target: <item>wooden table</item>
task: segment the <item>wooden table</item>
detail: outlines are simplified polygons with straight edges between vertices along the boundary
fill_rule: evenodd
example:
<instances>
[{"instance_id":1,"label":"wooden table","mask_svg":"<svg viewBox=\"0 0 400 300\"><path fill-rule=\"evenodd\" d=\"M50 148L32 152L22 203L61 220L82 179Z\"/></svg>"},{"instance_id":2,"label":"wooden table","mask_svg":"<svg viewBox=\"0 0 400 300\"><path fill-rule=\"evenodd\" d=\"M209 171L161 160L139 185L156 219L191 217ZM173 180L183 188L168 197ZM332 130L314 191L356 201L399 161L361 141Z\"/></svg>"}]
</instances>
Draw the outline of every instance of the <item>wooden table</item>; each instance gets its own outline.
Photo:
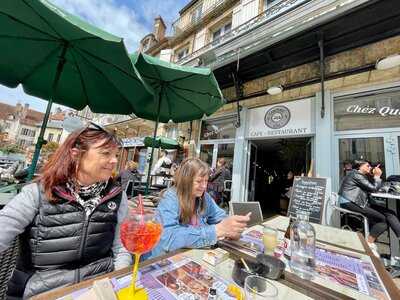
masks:
<instances>
[{"instance_id":1,"label":"wooden table","mask_svg":"<svg viewBox=\"0 0 400 300\"><path fill-rule=\"evenodd\" d=\"M359 233L354 232L317 224L312 224L316 230L317 243L320 245L325 245L328 249L337 250L365 259L370 259L389 294L392 299L399 299L400 293L380 259L374 255L365 240L363 236ZM316 278L310 282L302 280L291 272L290 268L287 266L285 273L285 280L288 281L287 285L298 285L304 287L305 289L314 293L320 293L321 299L374 299L364 294L358 292L354 290L322 279ZM289 217L277 216L263 223L277 229L282 237L289 223Z\"/></svg>"},{"instance_id":2,"label":"wooden table","mask_svg":"<svg viewBox=\"0 0 400 300\"><path fill-rule=\"evenodd\" d=\"M207 266L208 269L220 275L224 280L232 281L231 275L234 263L232 258L228 259L214 267L202 261L203 253L208 250L197 249L176 251L167 255L143 262L140 267L146 266L154 262L174 255L178 253L182 253L203 265ZM32 300L49 300L58 299L67 295L75 291L92 285L93 281L106 277L110 278L115 277L121 277L131 273L131 268L127 268L101 276L100 276L95 279L88 280L72 286L56 289L33 297ZM278 296L277 300L282 300L286 299L295 300L311 300L312 298L280 282L272 281L272 282L278 289Z\"/></svg>"},{"instance_id":3,"label":"wooden table","mask_svg":"<svg viewBox=\"0 0 400 300\"><path fill-rule=\"evenodd\" d=\"M317 277L311 281L306 281L291 272L289 267L287 266L284 277L278 281L273 281L273 284L278 288L279 292L278 299L287 299L291 300L304 299L342 300L345 299L373 299L373 298L354 290ZM353 232L325 226L313 224L317 234L317 243L326 245L327 246L358 257L364 257L370 259L383 283L389 295L393 299L399 299L400 292L378 258L374 256L361 234ZM180 250L161 257L146 261L141 264L141 268L157 261L169 257L178 253L182 253L217 273L226 280L232 281L231 275L235 256L240 254L231 253L231 258L214 267L207 264L201 260L205 250L197 249L192 250ZM31 298L35 300L50 300L59 298L69 294L74 291L82 288L91 286L94 280L92 279L72 286L56 289ZM286 230L289 220L287 217L278 216L266 221L265 224L277 228L282 237ZM126 268L109 274L97 277L96 279L107 277L123 277L131 272L131 268ZM249 229L253 229L261 225L257 225Z\"/></svg>"},{"instance_id":4,"label":"wooden table","mask_svg":"<svg viewBox=\"0 0 400 300\"><path fill-rule=\"evenodd\" d=\"M7 204L15 197L15 193L10 193L6 192L8 193L0 193L0 208L1 208Z\"/></svg>"}]
</instances>

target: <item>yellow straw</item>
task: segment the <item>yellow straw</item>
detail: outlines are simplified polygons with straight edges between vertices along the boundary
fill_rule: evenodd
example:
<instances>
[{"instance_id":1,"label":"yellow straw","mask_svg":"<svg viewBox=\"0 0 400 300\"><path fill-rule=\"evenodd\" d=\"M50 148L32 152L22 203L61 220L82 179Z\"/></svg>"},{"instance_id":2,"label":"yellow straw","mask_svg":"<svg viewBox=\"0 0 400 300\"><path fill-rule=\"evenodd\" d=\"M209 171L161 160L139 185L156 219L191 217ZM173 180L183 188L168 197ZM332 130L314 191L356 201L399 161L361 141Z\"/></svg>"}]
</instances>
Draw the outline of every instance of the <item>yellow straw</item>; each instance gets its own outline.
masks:
<instances>
[{"instance_id":1,"label":"yellow straw","mask_svg":"<svg viewBox=\"0 0 400 300\"><path fill-rule=\"evenodd\" d=\"M243 258L240 258L240 259L248 272L251 273L251 271L249 267Z\"/></svg>"}]
</instances>

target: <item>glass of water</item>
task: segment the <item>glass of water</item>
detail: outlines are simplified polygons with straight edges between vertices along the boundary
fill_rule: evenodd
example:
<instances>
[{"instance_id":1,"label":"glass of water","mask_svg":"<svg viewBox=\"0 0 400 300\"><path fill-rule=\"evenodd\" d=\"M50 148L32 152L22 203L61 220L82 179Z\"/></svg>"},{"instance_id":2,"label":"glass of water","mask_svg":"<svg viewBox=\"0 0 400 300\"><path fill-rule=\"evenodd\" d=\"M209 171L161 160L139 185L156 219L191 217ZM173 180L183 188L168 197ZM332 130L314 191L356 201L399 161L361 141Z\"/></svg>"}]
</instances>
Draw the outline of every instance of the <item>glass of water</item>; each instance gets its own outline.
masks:
<instances>
[{"instance_id":1,"label":"glass of water","mask_svg":"<svg viewBox=\"0 0 400 300\"><path fill-rule=\"evenodd\" d=\"M273 299L278 299L278 289L269 281L265 278L257 275L248 275L245 280L245 286L244 284L245 290L246 300L252 300Z\"/></svg>"}]
</instances>

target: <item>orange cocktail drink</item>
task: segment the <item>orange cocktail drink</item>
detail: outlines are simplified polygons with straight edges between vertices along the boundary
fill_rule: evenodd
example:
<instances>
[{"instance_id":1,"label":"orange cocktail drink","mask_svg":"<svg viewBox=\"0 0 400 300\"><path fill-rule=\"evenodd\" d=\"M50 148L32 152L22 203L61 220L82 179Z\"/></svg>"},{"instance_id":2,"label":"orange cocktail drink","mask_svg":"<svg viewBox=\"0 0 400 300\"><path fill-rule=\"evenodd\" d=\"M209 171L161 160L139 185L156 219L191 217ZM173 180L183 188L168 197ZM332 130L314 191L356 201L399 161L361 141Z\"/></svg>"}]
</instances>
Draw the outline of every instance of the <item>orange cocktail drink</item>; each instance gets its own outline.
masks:
<instances>
[{"instance_id":1,"label":"orange cocktail drink","mask_svg":"<svg viewBox=\"0 0 400 300\"><path fill-rule=\"evenodd\" d=\"M142 208L130 210L126 219L121 225L120 231L120 235L122 243L127 250L135 255L135 260L133 270L132 283L129 287L122 289L118 292L118 300L124 300L132 299L143 300L148 299L147 292L143 289L137 289L135 285L140 257L140 255L149 251L159 242L162 231L162 224L161 219L157 211L153 210L145 210Z\"/></svg>"}]
</instances>

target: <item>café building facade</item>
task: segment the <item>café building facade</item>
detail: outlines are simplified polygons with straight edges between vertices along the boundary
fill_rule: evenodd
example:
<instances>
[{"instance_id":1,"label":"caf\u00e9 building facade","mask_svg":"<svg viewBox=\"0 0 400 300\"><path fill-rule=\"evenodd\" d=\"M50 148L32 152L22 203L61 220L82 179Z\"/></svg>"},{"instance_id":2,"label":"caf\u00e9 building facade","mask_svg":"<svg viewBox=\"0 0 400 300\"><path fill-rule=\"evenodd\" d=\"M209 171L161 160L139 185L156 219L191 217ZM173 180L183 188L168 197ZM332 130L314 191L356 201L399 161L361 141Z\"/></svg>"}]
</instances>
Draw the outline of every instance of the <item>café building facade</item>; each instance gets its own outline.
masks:
<instances>
[{"instance_id":1,"label":"caf\u00e9 building facade","mask_svg":"<svg viewBox=\"0 0 400 300\"><path fill-rule=\"evenodd\" d=\"M399 159L399 121L400 69L399 64L377 64L387 58L395 62L399 60L400 48L400 2L393 0L378 1L360 0L280 0L204 1L199 0L191 2L180 11L180 17L173 25L173 35L166 38L158 17L153 35L144 37L141 50L147 53L178 64L193 66L206 66L212 68L228 103L209 118L193 122L190 145L194 145L197 155L215 168L218 157L225 157L232 172L231 197L233 201L249 201L272 202L269 208L278 209L280 195L285 187L287 174L319 176L330 178L332 191L337 192L346 163L355 159L367 159L382 166L386 175L400 174Z\"/></svg>"}]
</instances>

